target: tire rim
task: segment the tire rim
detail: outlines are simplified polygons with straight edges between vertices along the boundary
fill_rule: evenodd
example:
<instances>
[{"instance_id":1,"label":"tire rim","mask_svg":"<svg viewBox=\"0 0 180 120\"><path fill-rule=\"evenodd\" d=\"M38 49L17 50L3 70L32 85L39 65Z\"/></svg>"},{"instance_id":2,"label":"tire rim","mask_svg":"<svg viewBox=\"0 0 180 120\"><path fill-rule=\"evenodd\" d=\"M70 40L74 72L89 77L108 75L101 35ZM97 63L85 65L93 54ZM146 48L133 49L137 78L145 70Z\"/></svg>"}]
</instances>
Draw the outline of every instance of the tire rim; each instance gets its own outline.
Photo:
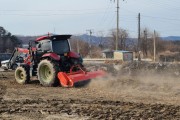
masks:
<instances>
[{"instance_id":1,"label":"tire rim","mask_svg":"<svg viewBox=\"0 0 180 120\"><path fill-rule=\"evenodd\" d=\"M42 80L47 82L50 81L52 74L51 70L48 65L45 65L41 66L39 70L41 79L44 79Z\"/></svg>"},{"instance_id":2,"label":"tire rim","mask_svg":"<svg viewBox=\"0 0 180 120\"><path fill-rule=\"evenodd\" d=\"M18 70L16 74L18 79L19 80L23 81L25 78L25 74L24 76L23 72L24 71Z\"/></svg>"}]
</instances>

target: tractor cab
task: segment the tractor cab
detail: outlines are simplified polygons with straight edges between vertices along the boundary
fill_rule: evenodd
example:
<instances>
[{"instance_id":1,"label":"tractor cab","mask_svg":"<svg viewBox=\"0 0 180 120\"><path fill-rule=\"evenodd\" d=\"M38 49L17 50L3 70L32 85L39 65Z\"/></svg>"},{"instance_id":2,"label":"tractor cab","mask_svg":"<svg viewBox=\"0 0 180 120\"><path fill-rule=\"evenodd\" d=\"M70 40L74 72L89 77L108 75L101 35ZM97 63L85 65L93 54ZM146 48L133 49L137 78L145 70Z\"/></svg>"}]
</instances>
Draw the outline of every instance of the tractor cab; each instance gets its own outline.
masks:
<instances>
[{"instance_id":1,"label":"tractor cab","mask_svg":"<svg viewBox=\"0 0 180 120\"><path fill-rule=\"evenodd\" d=\"M55 35L53 36L44 36L36 39L35 43L36 41L36 45L37 51L39 53L54 53L58 55L63 55L70 52L71 49L69 43L68 39L72 36L70 35Z\"/></svg>"},{"instance_id":2,"label":"tractor cab","mask_svg":"<svg viewBox=\"0 0 180 120\"><path fill-rule=\"evenodd\" d=\"M35 42L36 44L36 50L34 56L33 54L34 62L34 66L37 66L40 61L44 59L48 59L56 61L60 66L59 68L64 71L69 71L71 67L71 66L79 64L82 65L82 59L80 55L76 53L71 51L71 49L70 45L69 40L71 36L72 35L55 35L53 36L43 36L39 38L37 38Z\"/></svg>"}]
</instances>

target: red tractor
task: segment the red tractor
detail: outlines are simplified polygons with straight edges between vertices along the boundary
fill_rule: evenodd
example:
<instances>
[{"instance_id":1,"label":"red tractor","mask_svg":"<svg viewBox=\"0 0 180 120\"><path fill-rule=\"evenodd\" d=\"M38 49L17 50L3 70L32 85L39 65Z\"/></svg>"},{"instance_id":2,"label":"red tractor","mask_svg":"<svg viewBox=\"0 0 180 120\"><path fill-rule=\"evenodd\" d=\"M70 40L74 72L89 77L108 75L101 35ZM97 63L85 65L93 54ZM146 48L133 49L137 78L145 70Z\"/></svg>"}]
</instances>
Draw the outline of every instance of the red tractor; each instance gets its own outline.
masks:
<instances>
[{"instance_id":1,"label":"red tractor","mask_svg":"<svg viewBox=\"0 0 180 120\"><path fill-rule=\"evenodd\" d=\"M44 36L36 39L35 44L36 48L32 47L32 43L29 44L29 50L30 64L24 63L19 66L15 71L15 78L18 83L23 84L27 83L30 81L30 77L33 76L37 76L40 83L44 86L56 86L60 84L61 86L66 87L72 87L79 83L83 84L81 83L87 84L90 79L105 75L105 72L99 70L99 71L88 72L84 67L82 57L78 54L74 52L71 51L71 48L68 40L70 39L71 35L57 35L51 36L47 35L49 36Z\"/></svg>"}]
</instances>

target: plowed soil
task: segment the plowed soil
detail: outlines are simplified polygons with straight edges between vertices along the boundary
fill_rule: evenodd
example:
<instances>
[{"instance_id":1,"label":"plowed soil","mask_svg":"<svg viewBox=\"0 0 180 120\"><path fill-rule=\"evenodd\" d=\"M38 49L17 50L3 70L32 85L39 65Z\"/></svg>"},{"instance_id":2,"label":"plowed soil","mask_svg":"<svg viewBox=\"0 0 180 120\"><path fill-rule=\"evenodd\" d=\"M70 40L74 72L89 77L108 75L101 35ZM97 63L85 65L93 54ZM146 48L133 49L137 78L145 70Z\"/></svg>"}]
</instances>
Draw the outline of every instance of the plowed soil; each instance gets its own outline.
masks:
<instances>
[{"instance_id":1,"label":"plowed soil","mask_svg":"<svg viewBox=\"0 0 180 120\"><path fill-rule=\"evenodd\" d=\"M97 119L116 120L140 120L138 119L147 120L159 120L163 119L168 120L180 120L180 77L178 73L179 69L176 69L175 73L170 74L170 72L162 72L152 71L156 68L150 69L148 67L149 71L140 69L141 70L135 70L134 68L125 66L121 66L113 68L106 65L106 69L109 73L106 77L92 80L88 86L79 88L46 87L41 86L36 78L33 78L30 84L22 85L15 82L14 77L14 71L8 71L0 72L0 119L10 119L17 120L24 119L37 120L41 119L50 120L66 120L70 119L75 120L93 120Z\"/></svg>"}]
</instances>

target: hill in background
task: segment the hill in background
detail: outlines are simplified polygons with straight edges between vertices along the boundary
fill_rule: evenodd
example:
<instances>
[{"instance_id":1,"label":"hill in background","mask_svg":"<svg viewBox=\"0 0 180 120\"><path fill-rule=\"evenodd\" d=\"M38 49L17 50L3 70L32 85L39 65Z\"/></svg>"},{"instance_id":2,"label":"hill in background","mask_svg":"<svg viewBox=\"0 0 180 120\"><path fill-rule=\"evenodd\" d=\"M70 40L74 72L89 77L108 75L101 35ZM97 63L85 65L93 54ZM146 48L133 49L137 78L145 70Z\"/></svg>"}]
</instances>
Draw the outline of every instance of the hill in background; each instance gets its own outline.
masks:
<instances>
[{"instance_id":1,"label":"hill in background","mask_svg":"<svg viewBox=\"0 0 180 120\"><path fill-rule=\"evenodd\" d=\"M111 38L109 37L103 37L95 36L91 36L91 39L89 35L83 34L84 35L76 36L74 36L80 38L80 39L93 44L101 44L103 42L107 43ZM33 41L38 37L40 36L26 36L16 35L18 38L19 39L21 40L23 44L27 44L30 42L28 41ZM167 40L172 41L180 41L180 36L170 36L166 37L161 37L162 40L169 41ZM127 40L127 44L132 43L132 42L136 44L137 42L137 38L128 38Z\"/></svg>"},{"instance_id":2,"label":"hill in background","mask_svg":"<svg viewBox=\"0 0 180 120\"><path fill-rule=\"evenodd\" d=\"M177 41L180 41L180 36L169 36L167 37L161 37L163 41L164 40Z\"/></svg>"}]
</instances>

